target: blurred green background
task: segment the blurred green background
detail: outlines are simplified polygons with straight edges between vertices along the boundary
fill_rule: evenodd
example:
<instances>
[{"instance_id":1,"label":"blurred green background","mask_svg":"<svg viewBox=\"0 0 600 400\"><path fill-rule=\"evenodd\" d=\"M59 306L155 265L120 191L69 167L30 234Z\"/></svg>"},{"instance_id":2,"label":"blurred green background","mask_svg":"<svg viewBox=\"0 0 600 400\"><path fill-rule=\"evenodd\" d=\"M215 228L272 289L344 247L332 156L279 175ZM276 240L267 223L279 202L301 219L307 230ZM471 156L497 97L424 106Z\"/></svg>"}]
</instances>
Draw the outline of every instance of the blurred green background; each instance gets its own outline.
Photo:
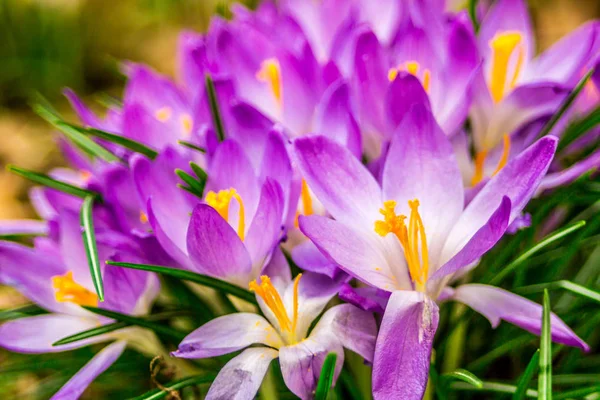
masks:
<instances>
[{"instance_id":1,"label":"blurred green background","mask_svg":"<svg viewBox=\"0 0 600 400\"><path fill-rule=\"evenodd\" d=\"M179 31L184 28L202 31L208 26L210 15L217 13L227 15L229 1L219 0L0 0L0 218L6 219L35 217L27 199L28 182L7 172L4 166L10 162L29 169L44 171L62 162L49 126L30 111L28 103L33 93L39 92L53 103L62 113L69 115L69 108L61 93L63 87L70 87L80 93L89 104L94 104L106 94L119 96L125 81L118 71L119 61L126 60L147 63L160 72L174 75L176 43ZM61 363L54 357L38 356L39 371L35 373L3 373L1 368L9 356L11 363L27 362L30 358L0 351L0 398L46 398L64 382L64 378L81 367L94 351L88 348L74 352ZM530 0L540 51L584 22L600 15L600 2L596 0ZM149 387L148 360L133 354L115 366L124 376L146 377L144 382L127 389L139 394L140 386ZM0 310L24 304L25 300L13 290L0 287ZM87 398L101 398L118 383L101 377L98 384L86 393ZM256 0L248 0L246 4L253 6Z\"/></svg>"}]
</instances>

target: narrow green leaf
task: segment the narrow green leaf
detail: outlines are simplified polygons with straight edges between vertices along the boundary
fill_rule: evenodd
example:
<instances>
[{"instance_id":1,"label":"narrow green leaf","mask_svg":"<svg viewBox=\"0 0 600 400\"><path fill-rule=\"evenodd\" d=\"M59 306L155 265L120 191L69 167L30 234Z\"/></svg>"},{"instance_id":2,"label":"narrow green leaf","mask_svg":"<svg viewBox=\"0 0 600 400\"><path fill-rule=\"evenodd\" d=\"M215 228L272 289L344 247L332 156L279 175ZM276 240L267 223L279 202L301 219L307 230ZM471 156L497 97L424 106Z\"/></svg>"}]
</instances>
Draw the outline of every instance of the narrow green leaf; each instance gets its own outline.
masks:
<instances>
[{"instance_id":1,"label":"narrow green leaf","mask_svg":"<svg viewBox=\"0 0 600 400\"><path fill-rule=\"evenodd\" d=\"M179 331L163 325L153 322L148 319L138 317L120 313L95 307L84 306L82 307L94 313L119 321L149 329L162 336L169 337L177 341L181 341L186 336L185 333Z\"/></svg>"},{"instance_id":2,"label":"narrow green leaf","mask_svg":"<svg viewBox=\"0 0 600 400\"><path fill-rule=\"evenodd\" d=\"M137 153L144 155L149 158L153 160L158 156L158 152L152 149L141 143L125 137L112 133L92 128L85 128L73 127L81 129L81 132L88 135L91 135L109 142L113 143Z\"/></svg>"},{"instance_id":3,"label":"narrow green leaf","mask_svg":"<svg viewBox=\"0 0 600 400\"><path fill-rule=\"evenodd\" d=\"M37 305L27 305L11 309L5 310L0 310L0 321L10 320L47 313Z\"/></svg>"},{"instance_id":4,"label":"narrow green leaf","mask_svg":"<svg viewBox=\"0 0 600 400\"><path fill-rule=\"evenodd\" d=\"M469 0L468 3L468 10L469 16L472 22L475 32L478 32L480 26L477 17L477 6L478 0Z\"/></svg>"},{"instance_id":5,"label":"narrow green leaf","mask_svg":"<svg viewBox=\"0 0 600 400\"><path fill-rule=\"evenodd\" d=\"M522 294L529 294L542 292L547 289L548 290L561 289L566 290L575 295L600 303L600 292L589 289L583 286L567 280L561 280L559 281L549 282L522 287L515 289L515 292Z\"/></svg>"},{"instance_id":6,"label":"narrow green leaf","mask_svg":"<svg viewBox=\"0 0 600 400\"><path fill-rule=\"evenodd\" d=\"M129 400L156 400L161 399L169 395L171 393L168 391L179 390L190 386L210 383L215 379L216 375L198 375L184 378L170 383L163 386L168 390L160 389L155 389L144 394Z\"/></svg>"},{"instance_id":7,"label":"narrow green leaf","mask_svg":"<svg viewBox=\"0 0 600 400\"><path fill-rule=\"evenodd\" d=\"M517 389L513 395L512 400L521 400L525 398L526 392L533 376L536 371L538 367L540 350L538 349L533 355L524 372L517 383Z\"/></svg>"},{"instance_id":8,"label":"narrow green leaf","mask_svg":"<svg viewBox=\"0 0 600 400\"><path fill-rule=\"evenodd\" d=\"M199 146L188 141L178 140L178 144L182 145L183 146L199 152L205 154L207 150Z\"/></svg>"},{"instance_id":9,"label":"narrow green leaf","mask_svg":"<svg viewBox=\"0 0 600 400\"><path fill-rule=\"evenodd\" d=\"M167 267L154 265L141 264L107 261L108 265L148 271L167 275L197 283L201 285L210 287L223 292L227 293L244 300L252 304L257 305L257 302L255 297L250 291L219 279L199 274L189 271Z\"/></svg>"},{"instance_id":10,"label":"narrow green leaf","mask_svg":"<svg viewBox=\"0 0 600 400\"><path fill-rule=\"evenodd\" d=\"M190 166L200 181L205 183L208 177L208 176L205 170L195 163L194 162L190 162Z\"/></svg>"},{"instance_id":11,"label":"narrow green leaf","mask_svg":"<svg viewBox=\"0 0 600 400\"><path fill-rule=\"evenodd\" d=\"M561 105L559 109L551 118L541 130L538 137L542 137L548 135L563 115L570 107L579 94L585 86L587 82L594 73L594 68L591 68L585 76L581 79L573 90L569 94L566 98Z\"/></svg>"},{"instance_id":12,"label":"narrow green leaf","mask_svg":"<svg viewBox=\"0 0 600 400\"><path fill-rule=\"evenodd\" d=\"M554 396L554 400L572 399L583 398L590 394L596 394L600 393L600 385L596 385L594 386L585 388L581 388L568 391L560 393Z\"/></svg>"},{"instance_id":13,"label":"narrow green leaf","mask_svg":"<svg viewBox=\"0 0 600 400\"><path fill-rule=\"evenodd\" d=\"M339 381L345 390L345 392L349 395L352 400L361 400L361 395L359 387L356 383L355 379L349 371L344 367L341 372L339 377Z\"/></svg>"},{"instance_id":14,"label":"narrow green leaf","mask_svg":"<svg viewBox=\"0 0 600 400\"><path fill-rule=\"evenodd\" d=\"M47 175L31 171L11 165L7 165L7 170L21 176L38 184L72 195L83 198L90 196L93 196L100 199L100 193L95 192L72 185L55 179Z\"/></svg>"},{"instance_id":15,"label":"narrow green leaf","mask_svg":"<svg viewBox=\"0 0 600 400\"><path fill-rule=\"evenodd\" d=\"M522 254L516 259L508 265L493 278L489 283L491 285L496 286L505 278L517 269L522 263L545 247L562 238L582 228L587 223L584 221L580 221L572 225L559 230L551 234L543 239L538 243Z\"/></svg>"},{"instance_id":16,"label":"narrow green leaf","mask_svg":"<svg viewBox=\"0 0 600 400\"><path fill-rule=\"evenodd\" d=\"M193 195L200 198L201 199L203 199L203 197L193 189L189 187L182 184L177 184L177 187L184 190Z\"/></svg>"},{"instance_id":17,"label":"narrow green leaf","mask_svg":"<svg viewBox=\"0 0 600 400\"><path fill-rule=\"evenodd\" d=\"M225 138L225 132L217 98L214 82L211 77L208 73L205 80L206 84L206 88L209 99L211 114L213 121L214 128L217 135L219 141L223 141Z\"/></svg>"},{"instance_id":18,"label":"narrow green leaf","mask_svg":"<svg viewBox=\"0 0 600 400\"><path fill-rule=\"evenodd\" d=\"M95 236L93 220L93 206L95 198L94 196L86 196L82 205L80 213L80 223L83 228L82 232L82 236L89 266L92 279L99 301L104 301L104 289L102 280L101 269Z\"/></svg>"},{"instance_id":19,"label":"narrow green leaf","mask_svg":"<svg viewBox=\"0 0 600 400\"><path fill-rule=\"evenodd\" d=\"M125 322L117 322L108 324L97 327L68 336L61 339L53 343L52 346L57 346L66 344L86 339L108 333L124 328L131 325Z\"/></svg>"},{"instance_id":20,"label":"narrow green leaf","mask_svg":"<svg viewBox=\"0 0 600 400\"><path fill-rule=\"evenodd\" d=\"M476 387L470 384L463 382L452 382L449 389L453 390L464 391L489 392L502 393L512 394L516 392L517 389L516 386L511 385L497 382L484 381L481 387ZM529 388L526 392L526 397L534 398L538 396L538 392Z\"/></svg>"},{"instance_id":21,"label":"narrow green leaf","mask_svg":"<svg viewBox=\"0 0 600 400\"><path fill-rule=\"evenodd\" d=\"M544 289L542 327L540 339L540 349L539 368L540 372L538 378L538 400L552 400L552 349L551 334L550 303L548 290Z\"/></svg>"},{"instance_id":22,"label":"narrow green leaf","mask_svg":"<svg viewBox=\"0 0 600 400\"><path fill-rule=\"evenodd\" d=\"M443 374L442 373L442 377L448 379L456 379L461 380L479 388L483 387L483 381L476 376L472 373L466 370L462 369L458 369L452 372Z\"/></svg>"},{"instance_id":23,"label":"narrow green leaf","mask_svg":"<svg viewBox=\"0 0 600 400\"><path fill-rule=\"evenodd\" d=\"M323 364L320 374L319 380L316 388L315 395L315 400L326 400L332 386L335 369L337 358L337 354L331 351L326 357Z\"/></svg>"},{"instance_id":24,"label":"narrow green leaf","mask_svg":"<svg viewBox=\"0 0 600 400\"><path fill-rule=\"evenodd\" d=\"M559 142L557 148L557 154L584 134L600 124L600 107L598 107L582 118L569 125L566 129Z\"/></svg>"},{"instance_id":25,"label":"narrow green leaf","mask_svg":"<svg viewBox=\"0 0 600 400\"><path fill-rule=\"evenodd\" d=\"M191 190L193 190L198 197L202 198L203 188L204 190L204 185L191 175L180 169L175 170L176 175L186 183Z\"/></svg>"},{"instance_id":26,"label":"narrow green leaf","mask_svg":"<svg viewBox=\"0 0 600 400\"><path fill-rule=\"evenodd\" d=\"M521 346L531 341L531 335L522 335L515 338L505 342L483 355L467 365L468 370L478 370L488 365L495 360L499 358Z\"/></svg>"}]
</instances>

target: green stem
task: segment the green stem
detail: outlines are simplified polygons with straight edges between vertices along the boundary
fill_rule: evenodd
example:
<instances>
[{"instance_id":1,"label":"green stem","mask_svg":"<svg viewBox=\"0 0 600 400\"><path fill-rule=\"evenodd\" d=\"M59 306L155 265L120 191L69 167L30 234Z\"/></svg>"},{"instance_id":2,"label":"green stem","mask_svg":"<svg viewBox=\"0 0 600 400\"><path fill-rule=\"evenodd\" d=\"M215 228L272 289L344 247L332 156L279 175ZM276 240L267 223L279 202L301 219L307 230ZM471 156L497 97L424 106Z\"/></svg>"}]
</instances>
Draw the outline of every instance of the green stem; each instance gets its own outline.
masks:
<instances>
[{"instance_id":1,"label":"green stem","mask_svg":"<svg viewBox=\"0 0 600 400\"><path fill-rule=\"evenodd\" d=\"M466 306L459 303L453 304L452 313L450 319L450 324L454 323L458 324L452 331L446 346L446 352L442 367L442 372L447 373L451 372L459 368L462 360L463 350L467 327L467 321L461 317L467 310Z\"/></svg>"}]
</instances>

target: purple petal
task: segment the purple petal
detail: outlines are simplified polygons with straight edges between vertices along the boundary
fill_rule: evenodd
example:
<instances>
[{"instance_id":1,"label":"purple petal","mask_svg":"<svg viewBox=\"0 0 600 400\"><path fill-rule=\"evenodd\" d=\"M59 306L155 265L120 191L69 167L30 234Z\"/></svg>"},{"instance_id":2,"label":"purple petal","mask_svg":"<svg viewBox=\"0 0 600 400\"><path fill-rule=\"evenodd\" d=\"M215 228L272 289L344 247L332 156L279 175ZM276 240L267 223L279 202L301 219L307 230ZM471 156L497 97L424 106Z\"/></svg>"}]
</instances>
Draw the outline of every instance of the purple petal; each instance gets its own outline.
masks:
<instances>
[{"instance_id":1,"label":"purple petal","mask_svg":"<svg viewBox=\"0 0 600 400\"><path fill-rule=\"evenodd\" d=\"M389 122L389 132L395 132L400 125L407 114L412 113L413 107L419 105L427 110L431 109L428 96L418 78L411 74L404 72L400 72L399 74L389 86L385 98L386 110ZM403 125L405 130L409 126Z\"/></svg>"},{"instance_id":2,"label":"purple petal","mask_svg":"<svg viewBox=\"0 0 600 400\"><path fill-rule=\"evenodd\" d=\"M120 356L123 352L127 343L124 341L118 341L106 347L98 353L73 376L69 380L57 393L52 396L51 400L66 400L78 398L82 395L85 390L93 381L97 377L112 365Z\"/></svg>"},{"instance_id":3,"label":"purple petal","mask_svg":"<svg viewBox=\"0 0 600 400\"><path fill-rule=\"evenodd\" d=\"M193 210L187 234L187 249L198 272L211 276L222 278L245 287L248 283L252 267L250 256L239 236L215 209L205 204L199 204Z\"/></svg>"},{"instance_id":4,"label":"purple petal","mask_svg":"<svg viewBox=\"0 0 600 400\"><path fill-rule=\"evenodd\" d=\"M381 199L379 185L362 164L352 154L349 150L322 136L317 136L297 139L294 143L298 166L309 187L324 206L336 219L353 226L361 224L372 229L372 225L378 217L378 210L381 206Z\"/></svg>"},{"instance_id":5,"label":"purple petal","mask_svg":"<svg viewBox=\"0 0 600 400\"><path fill-rule=\"evenodd\" d=\"M304 242L296 246L292 250L291 255L294 263L304 270L313 272L325 275L333 279L340 270L336 264L327 259L315 245L315 244L310 241L304 241Z\"/></svg>"},{"instance_id":6,"label":"purple petal","mask_svg":"<svg viewBox=\"0 0 600 400\"><path fill-rule=\"evenodd\" d=\"M272 349L261 347L245 349L242 353L231 360L222 368L212 384L206 397L207 400L219 400L223 399L240 400L250 400L254 399L271 362L274 359L278 357L278 352Z\"/></svg>"},{"instance_id":7,"label":"purple petal","mask_svg":"<svg viewBox=\"0 0 600 400\"><path fill-rule=\"evenodd\" d=\"M0 223L0 235L44 235L48 234L48 224L46 221L36 220L2 220Z\"/></svg>"},{"instance_id":8,"label":"purple petal","mask_svg":"<svg viewBox=\"0 0 600 400\"><path fill-rule=\"evenodd\" d=\"M345 284L340 291L339 294L340 299L356 306L363 310L383 314L389 299L390 293L376 288L368 287L362 287L354 288L348 284Z\"/></svg>"},{"instance_id":9,"label":"purple petal","mask_svg":"<svg viewBox=\"0 0 600 400\"><path fill-rule=\"evenodd\" d=\"M600 168L600 151L596 151L595 153L584 159L577 162L570 167L564 170L546 175L543 179L538 189L538 193L539 193L545 190L551 189L568 184L575 180L587 172L595 169Z\"/></svg>"},{"instance_id":10,"label":"purple petal","mask_svg":"<svg viewBox=\"0 0 600 400\"><path fill-rule=\"evenodd\" d=\"M295 209L292 207L288 207L288 203L292 205L293 195L291 187L294 171L293 171L290 158L286 144L286 140L282 132L277 129L273 129L269 133L266 143L262 161L260 167L260 178L262 183L268 178L274 179L281 187L285 201L283 213L286 217L286 221L290 220L295 217Z\"/></svg>"},{"instance_id":11,"label":"purple petal","mask_svg":"<svg viewBox=\"0 0 600 400\"><path fill-rule=\"evenodd\" d=\"M431 353L434 336L438 326L439 312L437 305L423 293L408 291L397 291L392 294L384 315L377 340L373 369L373 395L375 400L392 399L422 399L428 381Z\"/></svg>"},{"instance_id":12,"label":"purple petal","mask_svg":"<svg viewBox=\"0 0 600 400\"><path fill-rule=\"evenodd\" d=\"M486 317L495 329L502 319L516 325L534 334L539 335L541 330L543 307L527 299L496 287L478 284L462 285L455 289L453 299L464 303ZM580 348L589 352L589 346L572 331L556 314L551 313L552 341Z\"/></svg>"}]
</instances>

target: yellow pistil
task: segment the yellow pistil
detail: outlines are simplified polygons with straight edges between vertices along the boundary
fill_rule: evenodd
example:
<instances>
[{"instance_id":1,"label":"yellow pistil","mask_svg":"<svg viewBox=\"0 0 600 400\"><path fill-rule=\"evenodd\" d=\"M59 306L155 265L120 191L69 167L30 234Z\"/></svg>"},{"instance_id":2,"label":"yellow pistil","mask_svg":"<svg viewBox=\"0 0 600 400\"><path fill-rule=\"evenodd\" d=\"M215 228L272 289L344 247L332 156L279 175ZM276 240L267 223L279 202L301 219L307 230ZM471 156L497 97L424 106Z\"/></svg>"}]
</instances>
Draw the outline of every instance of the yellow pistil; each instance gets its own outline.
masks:
<instances>
[{"instance_id":1,"label":"yellow pistil","mask_svg":"<svg viewBox=\"0 0 600 400\"><path fill-rule=\"evenodd\" d=\"M191 116L187 114L183 114L180 118L181 123L183 128L184 135L187 139L190 136L193 128L193 122Z\"/></svg>"},{"instance_id":2,"label":"yellow pistil","mask_svg":"<svg viewBox=\"0 0 600 400\"><path fill-rule=\"evenodd\" d=\"M143 211L140 210L139 219L141 223L148 223L149 219L148 220L148 215Z\"/></svg>"},{"instance_id":3,"label":"yellow pistil","mask_svg":"<svg viewBox=\"0 0 600 400\"><path fill-rule=\"evenodd\" d=\"M298 299L299 283L302 274L298 274L294 281L293 304L293 315L291 321L290 319L280 294L271 282L269 277L265 275L260 277L260 285L255 281L249 282L249 290L255 293L264 300L265 303L273 313L278 322L282 332L287 332L291 345L297 341L295 335L298 319L298 311L299 303Z\"/></svg>"},{"instance_id":4,"label":"yellow pistil","mask_svg":"<svg viewBox=\"0 0 600 400\"><path fill-rule=\"evenodd\" d=\"M484 176L484 171L485 161L488 153L485 149L477 153L475 160L475 171L471 181L471 185L474 186L481 182ZM503 151L497 166L492 176L496 175L506 164L508 160L510 152L511 142L510 136L507 134L503 134Z\"/></svg>"},{"instance_id":5,"label":"yellow pistil","mask_svg":"<svg viewBox=\"0 0 600 400\"><path fill-rule=\"evenodd\" d=\"M270 58L263 61L260 68L256 74L257 79L264 82L268 83L274 96L278 104L281 108L283 102L282 93L283 90L282 85L281 72L280 65L276 58Z\"/></svg>"},{"instance_id":6,"label":"yellow pistil","mask_svg":"<svg viewBox=\"0 0 600 400\"><path fill-rule=\"evenodd\" d=\"M55 298L58 302L69 302L83 306L90 306L97 307L98 303L98 296L73 280L73 272L69 271L65 275L52 277L52 284L54 289L56 289Z\"/></svg>"},{"instance_id":7,"label":"yellow pistil","mask_svg":"<svg viewBox=\"0 0 600 400\"><path fill-rule=\"evenodd\" d=\"M428 275L429 266L427 242L424 225L418 210L419 205L419 201L417 199L407 202L411 210L408 227L407 228L405 221L407 217L404 215L396 215L395 208L397 203L391 200L384 202L384 208L380 209L380 213L384 216L384 220L376 220L374 229L376 233L383 237L390 233L394 234L400 242L403 248L410 275L418 291L424 291Z\"/></svg>"},{"instance_id":8,"label":"yellow pistil","mask_svg":"<svg viewBox=\"0 0 600 400\"><path fill-rule=\"evenodd\" d=\"M513 74L509 81L509 88L513 89L518 78L524 59L524 48L522 44L522 36L521 32L509 31L508 32L498 33L490 40L489 45L492 51L492 66L489 84L490 92L495 103L497 103L503 99L506 87L508 71L511 58L516 49L518 52L517 58Z\"/></svg>"},{"instance_id":9,"label":"yellow pistil","mask_svg":"<svg viewBox=\"0 0 600 400\"><path fill-rule=\"evenodd\" d=\"M241 197L233 187L227 190L221 190L217 193L210 191L206 194L205 202L216 210L225 220L229 222L229 206L232 199L237 200L239 206L238 227L237 231L238 235L242 241L244 240L245 230L245 218L244 205Z\"/></svg>"},{"instance_id":10,"label":"yellow pistil","mask_svg":"<svg viewBox=\"0 0 600 400\"><path fill-rule=\"evenodd\" d=\"M396 68L391 68L388 72L388 79L390 82L395 80L399 73L399 71L406 71L412 75L420 79L423 86L426 92L429 92L431 79L431 72L428 68L423 69L422 77L419 77L420 65L417 61L412 60L406 62L402 64Z\"/></svg>"},{"instance_id":11,"label":"yellow pistil","mask_svg":"<svg viewBox=\"0 0 600 400\"><path fill-rule=\"evenodd\" d=\"M302 179L301 184L301 194L302 210L302 214L308 216L314 213L313 209L312 198L307 184L305 180L306 179ZM294 223L295 227L299 227L298 219L301 213L297 211L296 216Z\"/></svg>"},{"instance_id":12,"label":"yellow pistil","mask_svg":"<svg viewBox=\"0 0 600 400\"><path fill-rule=\"evenodd\" d=\"M163 122L163 123L168 121L171 117L172 113L172 111L170 107L162 107L155 112L155 117L158 121Z\"/></svg>"}]
</instances>

